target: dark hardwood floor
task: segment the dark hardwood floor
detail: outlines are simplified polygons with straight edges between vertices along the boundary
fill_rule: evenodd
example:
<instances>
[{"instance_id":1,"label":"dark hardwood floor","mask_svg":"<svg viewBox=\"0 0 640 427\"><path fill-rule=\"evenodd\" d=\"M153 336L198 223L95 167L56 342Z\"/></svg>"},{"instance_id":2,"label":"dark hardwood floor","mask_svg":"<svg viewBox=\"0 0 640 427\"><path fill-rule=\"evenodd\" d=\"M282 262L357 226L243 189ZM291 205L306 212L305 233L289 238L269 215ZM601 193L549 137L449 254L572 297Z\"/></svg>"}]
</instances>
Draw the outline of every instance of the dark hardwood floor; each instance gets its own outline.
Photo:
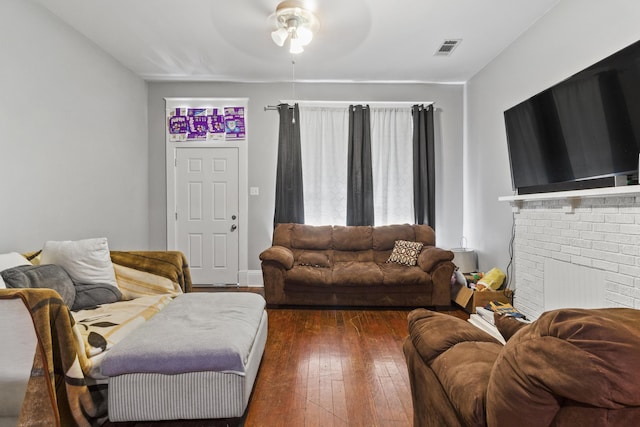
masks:
<instances>
[{"instance_id":1,"label":"dark hardwood floor","mask_svg":"<svg viewBox=\"0 0 640 427\"><path fill-rule=\"evenodd\" d=\"M267 343L248 409L243 420L211 420L111 423L105 424L110 427L209 427L242 424L252 426L411 426L413 414L408 376L402 349L403 340L408 335L407 320L408 309L350 309L268 308L269 329ZM199 288L195 291L247 291L261 293L262 288ZM452 310L447 313L463 318L469 318L462 310Z\"/></svg>"}]
</instances>

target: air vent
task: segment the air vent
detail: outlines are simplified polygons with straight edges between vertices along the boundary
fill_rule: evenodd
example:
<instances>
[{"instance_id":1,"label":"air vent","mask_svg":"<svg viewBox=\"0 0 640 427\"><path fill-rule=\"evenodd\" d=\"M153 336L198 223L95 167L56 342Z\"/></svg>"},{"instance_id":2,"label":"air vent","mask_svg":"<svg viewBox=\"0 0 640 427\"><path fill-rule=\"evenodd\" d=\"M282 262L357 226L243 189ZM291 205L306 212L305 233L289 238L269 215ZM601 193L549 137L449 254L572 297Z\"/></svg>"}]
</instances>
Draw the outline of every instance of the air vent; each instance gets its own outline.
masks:
<instances>
[{"instance_id":1,"label":"air vent","mask_svg":"<svg viewBox=\"0 0 640 427\"><path fill-rule=\"evenodd\" d=\"M436 52L435 55L440 56L450 56L453 51L460 43L463 40L459 39L446 39L441 45Z\"/></svg>"}]
</instances>

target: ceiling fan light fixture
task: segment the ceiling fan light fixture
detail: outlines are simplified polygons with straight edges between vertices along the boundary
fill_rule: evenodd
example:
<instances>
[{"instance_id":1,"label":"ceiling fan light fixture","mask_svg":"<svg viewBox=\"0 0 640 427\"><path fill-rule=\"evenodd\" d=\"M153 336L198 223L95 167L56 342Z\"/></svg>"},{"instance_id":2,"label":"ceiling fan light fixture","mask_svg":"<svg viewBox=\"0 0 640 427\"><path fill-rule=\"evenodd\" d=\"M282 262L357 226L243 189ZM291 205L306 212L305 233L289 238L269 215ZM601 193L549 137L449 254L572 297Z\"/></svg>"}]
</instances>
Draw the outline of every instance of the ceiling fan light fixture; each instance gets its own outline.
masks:
<instances>
[{"instance_id":1,"label":"ceiling fan light fixture","mask_svg":"<svg viewBox=\"0 0 640 427\"><path fill-rule=\"evenodd\" d=\"M288 31L284 28L278 28L278 29L272 32L271 35L272 39L277 46L282 47L284 44L289 35Z\"/></svg>"},{"instance_id":2,"label":"ceiling fan light fixture","mask_svg":"<svg viewBox=\"0 0 640 427\"><path fill-rule=\"evenodd\" d=\"M300 40L296 35L294 31L290 39L290 47L289 52L292 54L298 54L304 52L303 45Z\"/></svg>"},{"instance_id":3,"label":"ceiling fan light fixture","mask_svg":"<svg viewBox=\"0 0 640 427\"><path fill-rule=\"evenodd\" d=\"M300 26L302 27L297 28L296 32L299 42L302 46L306 46L307 45L312 41L313 37L313 32L308 28L304 26Z\"/></svg>"},{"instance_id":4,"label":"ceiling fan light fixture","mask_svg":"<svg viewBox=\"0 0 640 427\"><path fill-rule=\"evenodd\" d=\"M282 2L277 6L275 14L277 26L277 29L271 33L272 38L275 44L281 47L285 44L286 40L289 39L289 52L293 54L301 53L304 51L303 47L309 44L313 38L313 32L317 30L319 24L317 19L311 11L305 8L303 2L287 0Z\"/></svg>"}]
</instances>

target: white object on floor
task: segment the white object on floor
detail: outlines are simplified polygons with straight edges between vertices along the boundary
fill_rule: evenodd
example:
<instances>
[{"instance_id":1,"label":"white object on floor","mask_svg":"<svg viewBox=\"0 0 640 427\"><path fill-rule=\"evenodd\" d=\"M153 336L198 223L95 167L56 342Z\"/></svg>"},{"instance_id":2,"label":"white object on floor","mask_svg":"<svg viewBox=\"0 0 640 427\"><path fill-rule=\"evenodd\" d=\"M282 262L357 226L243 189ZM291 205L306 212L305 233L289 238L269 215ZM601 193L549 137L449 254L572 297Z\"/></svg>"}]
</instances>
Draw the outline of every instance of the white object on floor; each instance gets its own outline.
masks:
<instances>
[{"instance_id":1,"label":"white object on floor","mask_svg":"<svg viewBox=\"0 0 640 427\"><path fill-rule=\"evenodd\" d=\"M490 335L495 338L504 345L506 342L504 338L500 333L497 328L493 325L484 320L480 315L476 314L471 314L468 322L482 330Z\"/></svg>"}]
</instances>

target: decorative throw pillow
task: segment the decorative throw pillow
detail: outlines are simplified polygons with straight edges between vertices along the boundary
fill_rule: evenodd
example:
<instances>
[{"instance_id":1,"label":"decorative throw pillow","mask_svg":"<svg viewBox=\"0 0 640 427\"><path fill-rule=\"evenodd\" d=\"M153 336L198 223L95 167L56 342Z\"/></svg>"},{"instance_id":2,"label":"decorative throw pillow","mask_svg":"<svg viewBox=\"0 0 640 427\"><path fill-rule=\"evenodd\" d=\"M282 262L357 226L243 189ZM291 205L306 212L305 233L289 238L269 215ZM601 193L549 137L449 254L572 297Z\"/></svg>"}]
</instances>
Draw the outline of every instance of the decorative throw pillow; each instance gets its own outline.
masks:
<instances>
[{"instance_id":1,"label":"decorative throw pillow","mask_svg":"<svg viewBox=\"0 0 640 427\"><path fill-rule=\"evenodd\" d=\"M76 311L95 307L104 304L113 303L122 300L122 295L119 289L111 285L103 284L80 284L76 283L75 285L76 295L74 303L70 310Z\"/></svg>"},{"instance_id":2,"label":"decorative throw pillow","mask_svg":"<svg viewBox=\"0 0 640 427\"><path fill-rule=\"evenodd\" d=\"M50 241L46 242L42 250L40 264L54 264L62 266L73 280L75 284L106 284L117 288L117 284L106 237L74 241Z\"/></svg>"},{"instance_id":3,"label":"decorative throw pillow","mask_svg":"<svg viewBox=\"0 0 640 427\"><path fill-rule=\"evenodd\" d=\"M424 243L401 240L396 240L392 253L387 262L392 262L408 266L415 266Z\"/></svg>"},{"instance_id":4,"label":"decorative throw pillow","mask_svg":"<svg viewBox=\"0 0 640 427\"><path fill-rule=\"evenodd\" d=\"M62 267L55 265L43 265L39 266L29 265L22 265L9 269L5 270L0 273L8 288L49 288L58 292L62 298L67 307L71 308L74 304L76 296L76 291L74 284L69 276Z\"/></svg>"}]
</instances>

